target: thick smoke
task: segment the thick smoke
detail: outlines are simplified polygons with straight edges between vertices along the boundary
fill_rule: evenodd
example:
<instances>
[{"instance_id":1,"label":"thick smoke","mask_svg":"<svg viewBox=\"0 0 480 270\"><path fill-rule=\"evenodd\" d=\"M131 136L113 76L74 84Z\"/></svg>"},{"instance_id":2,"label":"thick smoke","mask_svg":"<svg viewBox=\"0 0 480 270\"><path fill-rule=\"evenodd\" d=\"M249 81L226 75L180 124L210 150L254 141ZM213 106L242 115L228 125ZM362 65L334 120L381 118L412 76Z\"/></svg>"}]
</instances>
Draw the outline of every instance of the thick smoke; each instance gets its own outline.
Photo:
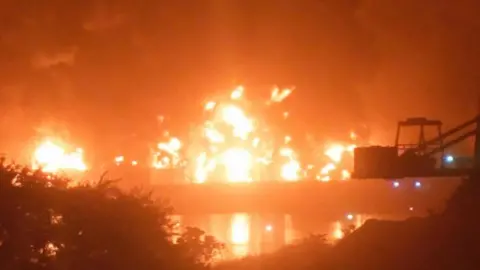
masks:
<instances>
[{"instance_id":1,"label":"thick smoke","mask_svg":"<svg viewBox=\"0 0 480 270\"><path fill-rule=\"evenodd\" d=\"M139 4L133 1L89 1L3 1L0 5L0 92L3 111L2 129L11 129L26 137L35 135L35 129L44 122L58 121L84 144L99 145L106 150L114 149L133 133L141 137L152 136L157 115L173 115L177 117L179 129L185 128L198 111L198 104L207 95L220 89L231 89L233 83L241 82L256 89L264 86L266 92L272 84L296 85L297 90L290 103L297 117L305 118L294 128L319 133L343 134L353 126L367 125L388 142L396 121L407 116L425 116L444 119L449 123L455 123L474 114L480 79L476 67L480 54L478 1L386 1L376 0L278 1L272 2L250 1L154 1ZM12 121L22 123L12 127Z\"/></svg>"}]
</instances>

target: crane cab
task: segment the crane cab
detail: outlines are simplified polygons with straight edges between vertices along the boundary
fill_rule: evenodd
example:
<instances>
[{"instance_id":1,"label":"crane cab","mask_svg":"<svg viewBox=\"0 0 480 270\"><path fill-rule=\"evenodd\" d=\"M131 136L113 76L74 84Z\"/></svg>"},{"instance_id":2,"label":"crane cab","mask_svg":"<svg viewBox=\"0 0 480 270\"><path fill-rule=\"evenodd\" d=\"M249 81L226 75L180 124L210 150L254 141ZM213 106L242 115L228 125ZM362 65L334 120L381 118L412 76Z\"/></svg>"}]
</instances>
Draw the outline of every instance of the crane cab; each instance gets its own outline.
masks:
<instances>
[{"instance_id":1,"label":"crane cab","mask_svg":"<svg viewBox=\"0 0 480 270\"><path fill-rule=\"evenodd\" d=\"M435 143L428 143L425 137L426 129L432 127L440 138L442 134L442 122L435 120L429 120L425 118L418 117L416 118L409 118L404 121L400 121L398 124L395 146L391 147L374 146L368 147L359 147L354 150L354 178L363 179L381 178L386 179L395 179L409 177L416 177L430 173L436 169L436 159L426 154L433 148L441 146L443 140L436 140ZM418 129L418 141L414 143L402 143L401 140L402 129L413 127Z\"/></svg>"}]
</instances>

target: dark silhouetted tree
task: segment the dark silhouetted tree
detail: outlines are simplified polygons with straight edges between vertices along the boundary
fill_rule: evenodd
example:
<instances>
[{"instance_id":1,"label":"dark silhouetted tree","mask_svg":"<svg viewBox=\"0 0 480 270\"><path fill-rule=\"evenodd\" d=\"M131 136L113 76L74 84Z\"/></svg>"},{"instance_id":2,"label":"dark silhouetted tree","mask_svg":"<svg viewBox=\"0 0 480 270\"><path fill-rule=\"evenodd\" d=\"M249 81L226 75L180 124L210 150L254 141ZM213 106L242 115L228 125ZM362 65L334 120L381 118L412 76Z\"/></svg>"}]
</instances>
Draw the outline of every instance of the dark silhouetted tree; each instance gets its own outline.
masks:
<instances>
[{"instance_id":1,"label":"dark silhouetted tree","mask_svg":"<svg viewBox=\"0 0 480 270\"><path fill-rule=\"evenodd\" d=\"M168 208L159 206L149 195L139 192L124 192L107 181L102 181L96 184L79 186L71 188L67 187L68 179L30 171L2 162L0 169L0 270L19 269L69 269L73 270L137 269L200 269L208 266L220 245L210 237L199 231L192 235L192 229L188 230L178 243L173 242L172 223L168 218L170 213Z\"/></svg>"},{"instance_id":2,"label":"dark silhouetted tree","mask_svg":"<svg viewBox=\"0 0 480 270\"><path fill-rule=\"evenodd\" d=\"M205 232L200 229L192 227L187 227L185 231L181 235L177 242L178 247L182 250L182 254L186 256L187 260L192 262L196 264L210 265L217 259L221 258L221 252L224 247L224 245L211 236L205 234Z\"/></svg>"}]
</instances>

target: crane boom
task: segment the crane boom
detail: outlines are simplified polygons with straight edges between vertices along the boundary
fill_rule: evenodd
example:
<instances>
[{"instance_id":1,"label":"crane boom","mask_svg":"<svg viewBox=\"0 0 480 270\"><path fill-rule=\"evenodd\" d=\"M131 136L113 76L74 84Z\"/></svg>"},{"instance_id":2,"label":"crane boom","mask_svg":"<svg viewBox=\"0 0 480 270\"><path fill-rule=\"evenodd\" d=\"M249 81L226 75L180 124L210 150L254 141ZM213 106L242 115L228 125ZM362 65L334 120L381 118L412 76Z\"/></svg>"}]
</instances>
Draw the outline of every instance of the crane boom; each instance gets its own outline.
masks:
<instances>
[{"instance_id":1,"label":"crane boom","mask_svg":"<svg viewBox=\"0 0 480 270\"><path fill-rule=\"evenodd\" d=\"M371 147L359 147L355 149L354 162L354 171L352 177L360 179L370 179L374 178L393 179L415 177L457 177L469 175L474 170L476 171L480 169L480 114L475 117L451 129L444 133L441 132L441 122L424 118L410 118L405 121L401 121L398 125L396 142L395 146L391 147L369 146ZM443 159L444 155L444 150L474 136L475 138L475 145L474 166L471 168L445 168ZM419 140L417 144L399 144L399 138L401 128L406 126L416 126L420 128ZM425 140L424 135L424 127L433 126L437 128L439 135L431 140ZM440 166L437 166L435 155L441 153ZM472 125L476 125L472 130Z\"/></svg>"}]
</instances>

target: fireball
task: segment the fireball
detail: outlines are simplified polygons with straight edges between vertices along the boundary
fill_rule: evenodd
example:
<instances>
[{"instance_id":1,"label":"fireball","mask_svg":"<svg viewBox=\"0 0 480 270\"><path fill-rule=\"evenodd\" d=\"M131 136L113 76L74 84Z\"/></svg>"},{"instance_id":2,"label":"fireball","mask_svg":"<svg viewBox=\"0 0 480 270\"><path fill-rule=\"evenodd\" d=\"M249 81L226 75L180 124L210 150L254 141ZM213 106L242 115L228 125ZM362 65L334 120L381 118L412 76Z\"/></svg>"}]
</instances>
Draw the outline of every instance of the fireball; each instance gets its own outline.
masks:
<instances>
[{"instance_id":1,"label":"fireball","mask_svg":"<svg viewBox=\"0 0 480 270\"><path fill-rule=\"evenodd\" d=\"M333 178L339 178L345 180L350 178L350 171L343 166L345 158L352 158L355 146L356 133L350 132L351 141L347 143L335 142L324 145L324 157L313 164L303 164L299 159L299 149L292 147L290 143L295 139L288 135L281 136L285 139L279 144L274 140L281 134L272 134L268 126L263 126L261 121L250 111L243 106L249 101L245 96L246 91L242 85L231 91L228 96L214 100L208 100L204 106L204 112L207 118L197 129L190 145L185 145L176 137L171 137L158 144L154 152L152 166L157 169L174 168L183 168L186 172L190 172L195 183L202 183L210 181L245 182L260 181L266 178L278 178L283 181L298 181L306 177L309 172L314 172L314 178L319 181L329 181ZM271 92L269 100L264 104L268 108L287 99L293 92L292 88L281 89L276 86ZM286 111L281 114L283 119L287 119L290 114ZM180 150L186 150L181 155ZM332 176L335 171L337 176Z\"/></svg>"},{"instance_id":2,"label":"fireball","mask_svg":"<svg viewBox=\"0 0 480 270\"><path fill-rule=\"evenodd\" d=\"M46 140L37 147L33 154L32 161L32 168L36 170L36 169L40 169L44 172L51 173L56 173L60 171L80 171L82 172L87 170L87 167L84 161L83 154L83 149L77 148L72 152L68 152L59 144L57 144L50 140Z\"/></svg>"}]
</instances>

